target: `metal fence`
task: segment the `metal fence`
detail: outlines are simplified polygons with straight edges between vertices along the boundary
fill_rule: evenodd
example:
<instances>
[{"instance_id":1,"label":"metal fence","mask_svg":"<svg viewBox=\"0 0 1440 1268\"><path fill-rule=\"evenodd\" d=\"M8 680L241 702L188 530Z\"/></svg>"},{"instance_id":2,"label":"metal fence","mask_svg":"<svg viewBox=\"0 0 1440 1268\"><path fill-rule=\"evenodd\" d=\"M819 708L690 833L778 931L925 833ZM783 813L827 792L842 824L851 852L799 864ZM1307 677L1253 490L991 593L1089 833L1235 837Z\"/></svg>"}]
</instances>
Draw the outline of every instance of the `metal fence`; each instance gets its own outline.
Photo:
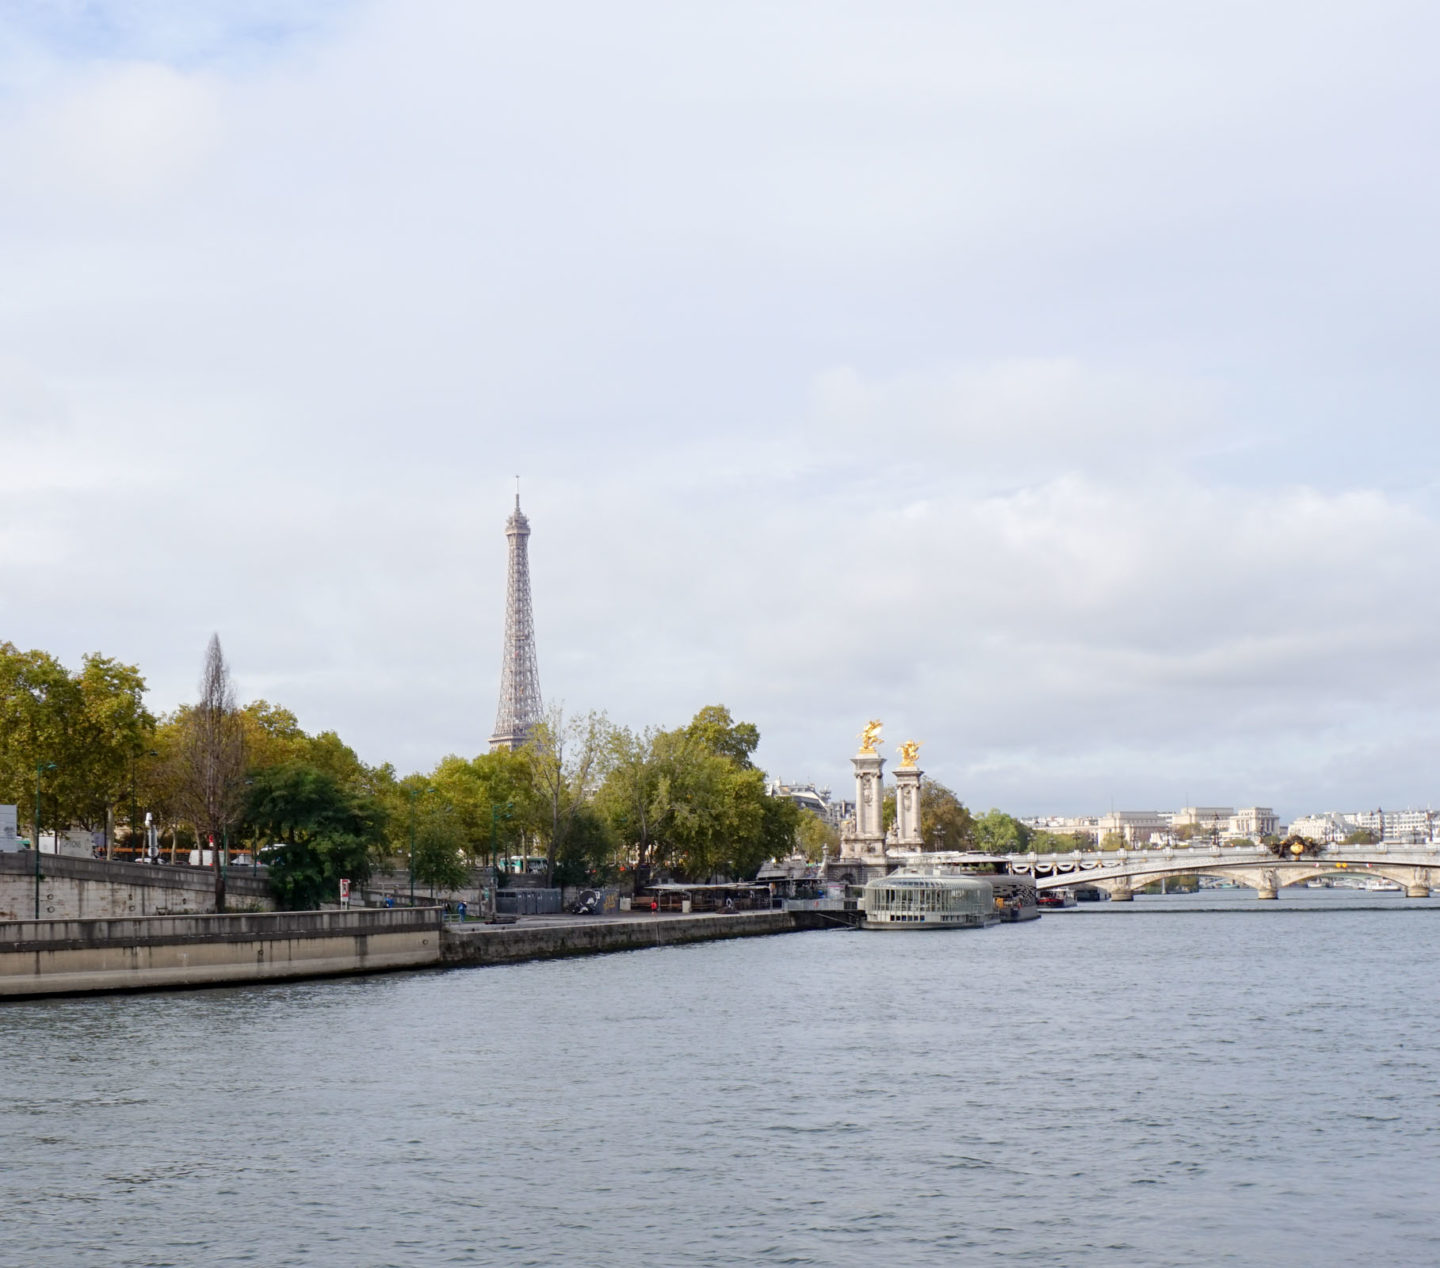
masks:
<instances>
[{"instance_id":1,"label":"metal fence","mask_svg":"<svg viewBox=\"0 0 1440 1268\"><path fill-rule=\"evenodd\" d=\"M557 888L533 888L513 889L507 887L496 892L496 909L498 914L523 915L556 914L562 911L561 890Z\"/></svg>"}]
</instances>

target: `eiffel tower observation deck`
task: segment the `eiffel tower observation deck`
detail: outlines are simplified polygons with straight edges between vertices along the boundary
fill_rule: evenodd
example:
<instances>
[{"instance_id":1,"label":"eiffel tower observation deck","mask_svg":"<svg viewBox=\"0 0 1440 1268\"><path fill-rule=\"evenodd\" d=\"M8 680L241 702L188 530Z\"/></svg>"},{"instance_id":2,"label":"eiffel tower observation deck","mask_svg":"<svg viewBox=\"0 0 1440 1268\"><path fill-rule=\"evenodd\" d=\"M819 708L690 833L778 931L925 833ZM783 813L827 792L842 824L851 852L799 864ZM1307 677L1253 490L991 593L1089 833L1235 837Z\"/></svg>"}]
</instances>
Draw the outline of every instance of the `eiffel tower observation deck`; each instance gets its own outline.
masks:
<instances>
[{"instance_id":1,"label":"eiffel tower observation deck","mask_svg":"<svg viewBox=\"0 0 1440 1268\"><path fill-rule=\"evenodd\" d=\"M524 743L534 725L542 718L542 705L536 653L528 558L529 521L521 510L517 491L514 511L507 520L508 566L505 635L499 702L494 731L490 739L491 750L513 749Z\"/></svg>"}]
</instances>

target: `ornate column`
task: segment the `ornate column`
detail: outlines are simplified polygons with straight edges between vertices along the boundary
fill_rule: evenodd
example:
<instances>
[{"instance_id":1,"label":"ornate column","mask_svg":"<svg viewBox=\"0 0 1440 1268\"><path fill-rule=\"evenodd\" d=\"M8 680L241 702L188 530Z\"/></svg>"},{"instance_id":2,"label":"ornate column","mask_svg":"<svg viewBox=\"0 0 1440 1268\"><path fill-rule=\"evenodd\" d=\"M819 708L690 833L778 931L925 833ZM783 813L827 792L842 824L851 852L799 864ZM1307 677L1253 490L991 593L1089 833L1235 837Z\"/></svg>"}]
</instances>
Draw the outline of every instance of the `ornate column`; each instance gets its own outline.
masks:
<instances>
[{"instance_id":1,"label":"ornate column","mask_svg":"<svg viewBox=\"0 0 1440 1268\"><path fill-rule=\"evenodd\" d=\"M856 810L854 846L860 855L884 855L883 799L883 771L884 761L875 750L875 744L880 738L881 722L873 721L866 725L859 752L852 758L856 781Z\"/></svg>"},{"instance_id":2,"label":"ornate column","mask_svg":"<svg viewBox=\"0 0 1440 1268\"><path fill-rule=\"evenodd\" d=\"M920 746L917 742L909 741L899 746L902 759L894 774L896 789L896 829L895 844L902 849L923 850L923 838L920 817L920 784L923 773L918 767L915 760Z\"/></svg>"}]
</instances>

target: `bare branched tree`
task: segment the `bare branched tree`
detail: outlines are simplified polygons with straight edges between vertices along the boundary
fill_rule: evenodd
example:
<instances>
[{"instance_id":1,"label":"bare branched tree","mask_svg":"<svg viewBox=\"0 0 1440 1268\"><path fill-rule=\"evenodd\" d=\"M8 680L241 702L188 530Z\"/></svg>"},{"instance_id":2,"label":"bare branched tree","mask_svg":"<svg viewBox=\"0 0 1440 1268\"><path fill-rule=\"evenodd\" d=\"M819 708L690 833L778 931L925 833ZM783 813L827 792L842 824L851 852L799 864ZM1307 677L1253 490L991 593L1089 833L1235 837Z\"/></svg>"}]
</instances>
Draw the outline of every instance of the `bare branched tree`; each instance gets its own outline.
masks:
<instances>
[{"instance_id":1,"label":"bare branched tree","mask_svg":"<svg viewBox=\"0 0 1440 1268\"><path fill-rule=\"evenodd\" d=\"M225 873L223 856L230 828L240 817L244 791L244 732L218 635L213 635L209 641L197 705L186 715L183 751L183 800L186 816L194 823L198 846L205 849L213 843L212 861L215 871L216 911L225 910Z\"/></svg>"}]
</instances>

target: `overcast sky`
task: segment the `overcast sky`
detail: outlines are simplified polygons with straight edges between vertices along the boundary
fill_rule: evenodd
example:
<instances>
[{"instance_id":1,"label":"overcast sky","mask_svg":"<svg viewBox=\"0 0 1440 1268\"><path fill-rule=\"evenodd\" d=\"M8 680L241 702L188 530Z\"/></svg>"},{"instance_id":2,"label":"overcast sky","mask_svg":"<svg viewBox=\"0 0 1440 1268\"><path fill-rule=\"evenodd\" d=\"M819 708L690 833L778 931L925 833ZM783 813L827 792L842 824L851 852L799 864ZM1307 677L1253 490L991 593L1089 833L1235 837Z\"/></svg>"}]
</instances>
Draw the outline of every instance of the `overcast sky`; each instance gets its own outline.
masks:
<instances>
[{"instance_id":1,"label":"overcast sky","mask_svg":"<svg viewBox=\"0 0 1440 1268\"><path fill-rule=\"evenodd\" d=\"M219 631L242 699L266 697L404 772L484 749L495 719L503 620L506 518L518 472L529 517L540 674L547 701L670 727L713 701L758 724L770 773L843 787L862 723L883 718L888 742L922 739L921 765L973 805L1033 814L1260 802L1282 812L1430 803L1440 751L1436 338L1440 7L1422 2L727 0L727 4L285 0L8 0L0 30L0 637L77 663L93 649L141 666L157 712L193 698L209 633Z\"/></svg>"}]
</instances>

